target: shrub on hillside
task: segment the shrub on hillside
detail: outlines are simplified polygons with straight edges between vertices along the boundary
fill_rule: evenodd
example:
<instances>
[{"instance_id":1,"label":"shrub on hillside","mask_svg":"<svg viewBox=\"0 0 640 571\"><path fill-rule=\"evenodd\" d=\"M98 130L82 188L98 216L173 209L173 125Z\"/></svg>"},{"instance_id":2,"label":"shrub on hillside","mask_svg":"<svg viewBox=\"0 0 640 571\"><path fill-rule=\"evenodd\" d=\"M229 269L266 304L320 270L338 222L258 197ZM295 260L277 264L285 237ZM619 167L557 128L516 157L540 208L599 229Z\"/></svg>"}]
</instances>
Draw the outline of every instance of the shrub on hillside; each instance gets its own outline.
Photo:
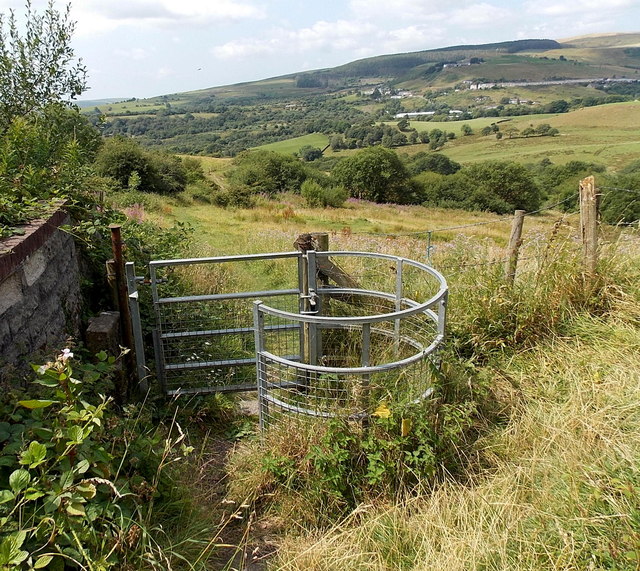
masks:
<instances>
[{"instance_id":1,"label":"shrub on hillside","mask_svg":"<svg viewBox=\"0 0 640 571\"><path fill-rule=\"evenodd\" d=\"M304 165L295 157L281 154L273 151L260 150L241 153L234 161L235 168L229 173L229 180L231 192L241 194L264 194L271 196L281 192L290 192L299 193L302 184L308 175Z\"/></svg>"},{"instance_id":2,"label":"shrub on hillside","mask_svg":"<svg viewBox=\"0 0 640 571\"><path fill-rule=\"evenodd\" d=\"M74 203L79 201L85 189L84 181L89 173L88 166L99 144L99 135L77 111L58 105L50 105L38 116L33 115L14 119L0 135L0 237L12 234L14 226L42 215L52 200L69 199Z\"/></svg>"},{"instance_id":3,"label":"shrub on hillside","mask_svg":"<svg viewBox=\"0 0 640 571\"><path fill-rule=\"evenodd\" d=\"M415 175L427 171L433 172L445 175L453 174L461 169L460 164L439 153L434 153L420 152L406 159L406 165L410 174Z\"/></svg>"},{"instance_id":4,"label":"shrub on hillside","mask_svg":"<svg viewBox=\"0 0 640 571\"><path fill-rule=\"evenodd\" d=\"M539 209L541 202L541 192L532 175L524 166L510 162L488 161L466 167L454 174L431 181L431 185L425 186L426 205L488 211L504 214L519 208L530 212Z\"/></svg>"},{"instance_id":5,"label":"shrub on hillside","mask_svg":"<svg viewBox=\"0 0 640 571\"><path fill-rule=\"evenodd\" d=\"M110 177L115 180L122 189L139 190L143 192L154 192L162 194L174 194L185 189L187 182L187 170L179 158L160 151L147 151L134 141L123 137L115 137L106 141L98 153L96 159L96 169L100 175Z\"/></svg>"},{"instance_id":6,"label":"shrub on hillside","mask_svg":"<svg viewBox=\"0 0 640 571\"><path fill-rule=\"evenodd\" d=\"M308 179L302 185L301 190L301 194L305 200L306 205L310 207L329 207L338 208L342 206L348 197L348 193L344 187L338 186L321 186L318 182Z\"/></svg>"},{"instance_id":7,"label":"shrub on hillside","mask_svg":"<svg viewBox=\"0 0 640 571\"><path fill-rule=\"evenodd\" d=\"M346 188L352 197L381 203L392 202L406 204L414 201L414 190L409 183L409 173L403 163L395 152L379 146L364 149L351 156L340 161L332 171L332 175L336 182Z\"/></svg>"}]
</instances>

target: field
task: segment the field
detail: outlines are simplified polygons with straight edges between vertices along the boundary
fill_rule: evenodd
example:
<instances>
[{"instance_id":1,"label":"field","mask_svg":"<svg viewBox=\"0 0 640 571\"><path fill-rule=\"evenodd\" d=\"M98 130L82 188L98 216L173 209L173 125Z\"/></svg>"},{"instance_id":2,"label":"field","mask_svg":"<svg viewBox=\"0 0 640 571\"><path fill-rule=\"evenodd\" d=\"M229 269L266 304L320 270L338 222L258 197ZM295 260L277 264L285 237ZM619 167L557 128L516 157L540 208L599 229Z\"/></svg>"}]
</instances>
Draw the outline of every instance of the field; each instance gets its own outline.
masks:
<instances>
[{"instance_id":1,"label":"field","mask_svg":"<svg viewBox=\"0 0 640 571\"><path fill-rule=\"evenodd\" d=\"M229 502L240 501L249 508L248 524L235 537L246 566L279 548L267 567L281 570L406 569L486 570L637 569L640 474L637 461L640 450L640 373L636 356L640 348L640 237L637 230L604 229L601 269L603 281L590 293L581 276L576 216L550 211L526 218L522 257L514 290L505 287L501 277L504 248L510 230L510 217L468 212L350 201L343 209L309 209L296 195L259 203L255 209L223 210L185 197L151 203L145 216L158 223L189 222L196 230L191 255L216 255L289 250L300 232L329 230L331 247L386 252L425 260L426 235L401 235L432 229L433 263L444 272L450 284L450 346L445 355L445 368L475 395L471 433L456 445L457 468L404 497L370 496L345 517L336 517L331 525L313 523L315 510L327 518L327 507L313 503L311 492L292 483L256 484L269 480L262 454L299 454L306 444L300 435L289 434L260 448L261 439L242 438L229 457L226 478ZM462 358L457 352L468 335L473 340L474 352ZM206 486L205 465L192 467L199 476L196 486ZM209 164L210 169L220 168L224 163Z\"/></svg>"},{"instance_id":2,"label":"field","mask_svg":"<svg viewBox=\"0 0 640 571\"><path fill-rule=\"evenodd\" d=\"M267 144L255 148L259 149L268 150L279 152L285 154L293 154L298 152L300 148L307 145L323 149L328 143L328 136L317 133L307 135L290 139L283 141Z\"/></svg>"},{"instance_id":3,"label":"field","mask_svg":"<svg viewBox=\"0 0 640 571\"><path fill-rule=\"evenodd\" d=\"M420 131L429 131L433 129L455 132L457 139L447 144L441 152L450 158L463 164L487 160L512 160L523 163L538 162L547 156L554 163L563 164L573 159L602 164L616 170L637 159L640 154L640 101L626 103L619 103L581 109L567 113L554 115L546 114L504 118L483 118L466 121L446 122L433 122L411 121L410 126ZM516 137L509 139L507 134L499 141L493 136L482 136L478 133L482 128L498 121L501 129L505 134L511 127L521 131L527 127L547 123L560 130L560 134L555 137ZM427 148L423 144L400 148L399 152L414 153ZM473 136L463 136L461 130L463 124L469 125L475 131Z\"/></svg>"}]
</instances>

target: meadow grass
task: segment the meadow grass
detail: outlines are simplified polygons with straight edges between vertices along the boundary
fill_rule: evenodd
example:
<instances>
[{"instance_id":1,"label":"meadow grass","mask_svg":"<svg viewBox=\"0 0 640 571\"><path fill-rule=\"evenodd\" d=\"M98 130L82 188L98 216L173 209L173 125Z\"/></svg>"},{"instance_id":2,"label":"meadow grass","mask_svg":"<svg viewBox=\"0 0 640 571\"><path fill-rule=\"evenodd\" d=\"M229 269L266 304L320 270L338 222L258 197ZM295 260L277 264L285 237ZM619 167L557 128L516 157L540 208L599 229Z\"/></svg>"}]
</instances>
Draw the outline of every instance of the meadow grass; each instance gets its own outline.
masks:
<instances>
[{"instance_id":1,"label":"meadow grass","mask_svg":"<svg viewBox=\"0 0 640 571\"><path fill-rule=\"evenodd\" d=\"M293 154L298 152L302 147L307 145L323 149L328 144L329 140L327 136L319 133L310 134L286 140L267 144L256 147L256 149L267 150L278 152L285 154Z\"/></svg>"},{"instance_id":2,"label":"meadow grass","mask_svg":"<svg viewBox=\"0 0 640 571\"><path fill-rule=\"evenodd\" d=\"M577 216L550 212L526 218L521 261L514 288L505 287L501 264L510 227L510 216L349 201L343 209L307 209L299 196L287 195L276 201L260 200L256 208L225 210L187 198L166 198L146 215L160 224L191 222L197 233L192 255L215 255L292 250L294 237L303 232L329 230L331 249L378 251L424 260L426 252L426 236L407 233L434 229L432 262L449 280L449 359L469 372L467 383L481 382L490 389L474 420L475 435L452 452L459 460L457 471L424 486L416 497L368 498L343 520L331 516L332 504L323 504L316 528L296 510L314 508L318 490L274 490L273 483L264 484L263 461L255 448L239 446L240 455L233 455L226 478L231 489L239 489L255 512L250 518L279 544L279 552L269 569L533 570L538 569L635 569L638 559L640 470L637 461L640 445L640 370L637 357L640 345L640 237L635 229L604 228L599 281L590 290L581 275ZM307 449L285 432L278 441L303 459ZM494 410L493 416L485 416L485 408ZM206 282L211 276L192 276Z\"/></svg>"},{"instance_id":3,"label":"meadow grass","mask_svg":"<svg viewBox=\"0 0 640 571\"><path fill-rule=\"evenodd\" d=\"M285 536L273 569L447 570L636 569L640 550L640 469L637 461L640 453L640 366L637 356L640 349L640 292L637 281L640 262L637 251L620 255L614 263L626 265L634 275L616 294L606 314L595 316L579 311L566 321L563 330L537 344L494 361L487 370L495 399L507 410L507 423L491 427L474 445L464 480L449 478L419 496L405 501L363 505L332 528Z\"/></svg>"}]
</instances>

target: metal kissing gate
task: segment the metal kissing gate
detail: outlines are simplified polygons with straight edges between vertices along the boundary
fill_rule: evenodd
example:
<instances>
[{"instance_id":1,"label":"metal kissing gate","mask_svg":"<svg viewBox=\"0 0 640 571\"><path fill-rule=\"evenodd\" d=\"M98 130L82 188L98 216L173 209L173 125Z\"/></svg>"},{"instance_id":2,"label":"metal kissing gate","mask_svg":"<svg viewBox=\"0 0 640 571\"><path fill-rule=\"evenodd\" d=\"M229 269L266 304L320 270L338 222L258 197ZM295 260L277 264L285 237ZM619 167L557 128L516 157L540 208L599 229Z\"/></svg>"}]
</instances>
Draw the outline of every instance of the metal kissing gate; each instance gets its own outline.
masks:
<instances>
[{"instance_id":1,"label":"metal kissing gate","mask_svg":"<svg viewBox=\"0 0 640 571\"><path fill-rule=\"evenodd\" d=\"M261 427L284 414L324 417L363 418L388 402L418 402L430 393L435 356L444 339L447 293L446 279L428 265L401 257L376 253L343 251L327 252L307 251L156 261L149 263L150 301L141 301L133 263L126 267L139 377L149 376L145 363L145 346L153 346L155 376L165 395L257 390ZM144 333L140 314L152 308L154 328Z\"/></svg>"}]
</instances>

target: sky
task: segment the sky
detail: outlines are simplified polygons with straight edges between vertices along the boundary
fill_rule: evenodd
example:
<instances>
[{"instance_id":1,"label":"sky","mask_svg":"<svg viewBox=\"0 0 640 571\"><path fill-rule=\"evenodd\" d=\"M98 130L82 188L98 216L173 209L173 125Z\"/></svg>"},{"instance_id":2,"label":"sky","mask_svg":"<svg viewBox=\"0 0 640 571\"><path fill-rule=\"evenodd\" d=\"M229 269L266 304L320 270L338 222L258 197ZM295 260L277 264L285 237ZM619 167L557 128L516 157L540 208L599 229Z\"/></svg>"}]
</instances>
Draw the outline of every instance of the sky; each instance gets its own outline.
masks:
<instances>
[{"instance_id":1,"label":"sky","mask_svg":"<svg viewBox=\"0 0 640 571\"><path fill-rule=\"evenodd\" d=\"M74 51L88 68L89 89L80 99L149 97L268 78L307 70L332 67L370 56L438 48L452 45L485 43L529 38L562 39L588 34L620 32L640 32L640 0L322 0L318 1L300 0L72 0L70 17L77 23L73 38ZM14 9L19 18L24 12L24 0L0 0L0 13ZM36 12L44 9L47 0L31 0ZM55 1L55 7L62 12L67 2Z\"/></svg>"}]
</instances>

